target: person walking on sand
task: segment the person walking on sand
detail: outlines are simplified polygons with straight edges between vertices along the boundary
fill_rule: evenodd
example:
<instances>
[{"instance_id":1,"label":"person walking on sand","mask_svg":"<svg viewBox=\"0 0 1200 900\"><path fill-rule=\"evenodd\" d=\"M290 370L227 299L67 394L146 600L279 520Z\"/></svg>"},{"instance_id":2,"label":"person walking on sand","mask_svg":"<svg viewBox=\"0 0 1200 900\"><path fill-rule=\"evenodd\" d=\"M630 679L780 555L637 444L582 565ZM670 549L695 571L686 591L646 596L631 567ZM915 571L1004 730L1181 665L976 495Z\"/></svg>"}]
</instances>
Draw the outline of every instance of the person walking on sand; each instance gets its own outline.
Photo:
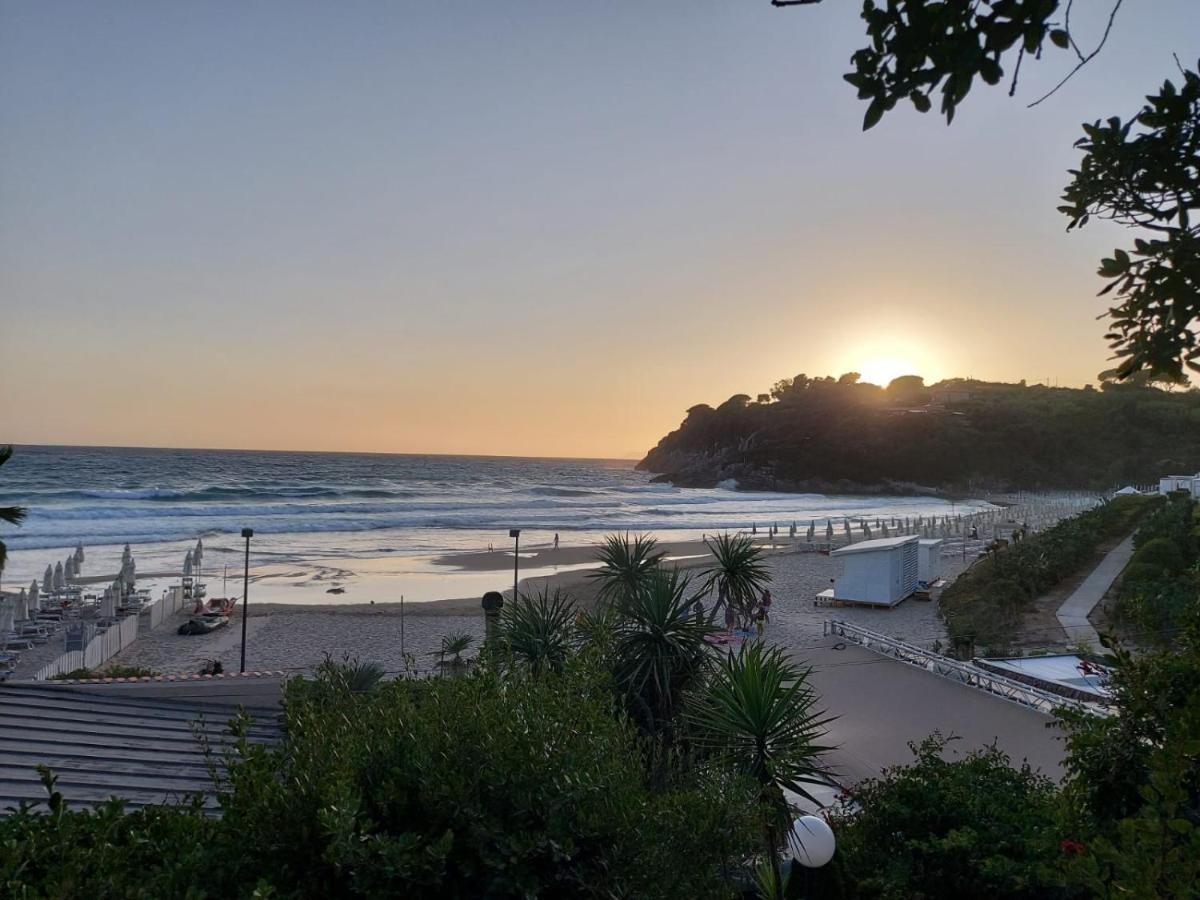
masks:
<instances>
[{"instance_id":1,"label":"person walking on sand","mask_svg":"<svg viewBox=\"0 0 1200 900\"><path fill-rule=\"evenodd\" d=\"M760 639L763 636L767 614L765 608L761 605L759 605L754 616L757 630L757 634Z\"/></svg>"},{"instance_id":2,"label":"person walking on sand","mask_svg":"<svg viewBox=\"0 0 1200 900\"><path fill-rule=\"evenodd\" d=\"M763 589L760 608L765 622L769 622L769 615L772 602L772 597L770 591L767 589Z\"/></svg>"},{"instance_id":3,"label":"person walking on sand","mask_svg":"<svg viewBox=\"0 0 1200 900\"><path fill-rule=\"evenodd\" d=\"M553 540L553 549L556 550L559 548L559 534L555 532Z\"/></svg>"},{"instance_id":4,"label":"person walking on sand","mask_svg":"<svg viewBox=\"0 0 1200 900\"><path fill-rule=\"evenodd\" d=\"M736 621L735 612L732 605L726 599L724 619L726 630L727 631L732 633L735 629Z\"/></svg>"}]
</instances>

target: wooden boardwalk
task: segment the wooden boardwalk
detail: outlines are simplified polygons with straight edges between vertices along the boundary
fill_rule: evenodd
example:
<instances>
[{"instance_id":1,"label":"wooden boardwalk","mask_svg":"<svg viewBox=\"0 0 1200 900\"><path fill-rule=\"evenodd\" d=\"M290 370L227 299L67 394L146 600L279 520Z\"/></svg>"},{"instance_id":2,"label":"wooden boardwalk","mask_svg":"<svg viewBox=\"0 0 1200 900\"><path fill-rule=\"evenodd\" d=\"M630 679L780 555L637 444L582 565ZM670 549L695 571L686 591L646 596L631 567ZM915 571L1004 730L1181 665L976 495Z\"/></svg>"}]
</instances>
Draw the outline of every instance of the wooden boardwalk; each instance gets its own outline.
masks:
<instances>
[{"instance_id":1,"label":"wooden boardwalk","mask_svg":"<svg viewBox=\"0 0 1200 900\"><path fill-rule=\"evenodd\" d=\"M57 789L72 808L86 807L115 796L126 799L130 808L179 801L192 794L202 794L211 805L216 796L199 736L204 734L217 756L230 742L225 729L237 710L226 684L213 683L212 688L225 694L208 698L193 684L185 693L160 684L157 691L123 691L124 685L53 686L42 683L16 683L0 686L0 815L23 802L44 804L47 796L36 767L44 763L58 776ZM278 705L246 707L255 720L248 735L254 741L273 742L279 738Z\"/></svg>"}]
</instances>

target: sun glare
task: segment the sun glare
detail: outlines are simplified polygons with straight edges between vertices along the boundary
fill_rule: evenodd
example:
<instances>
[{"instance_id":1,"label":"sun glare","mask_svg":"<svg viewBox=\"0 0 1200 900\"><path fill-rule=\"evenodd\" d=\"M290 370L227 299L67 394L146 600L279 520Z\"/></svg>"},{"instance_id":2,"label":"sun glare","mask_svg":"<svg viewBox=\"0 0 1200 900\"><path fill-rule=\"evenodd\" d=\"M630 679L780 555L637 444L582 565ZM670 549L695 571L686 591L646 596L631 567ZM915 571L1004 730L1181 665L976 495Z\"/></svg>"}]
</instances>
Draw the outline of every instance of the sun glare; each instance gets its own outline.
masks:
<instances>
[{"instance_id":1,"label":"sun glare","mask_svg":"<svg viewBox=\"0 0 1200 900\"><path fill-rule=\"evenodd\" d=\"M915 374L920 374L909 360L896 357L875 357L866 361L858 368L862 381L886 387L891 380L902 375Z\"/></svg>"}]
</instances>

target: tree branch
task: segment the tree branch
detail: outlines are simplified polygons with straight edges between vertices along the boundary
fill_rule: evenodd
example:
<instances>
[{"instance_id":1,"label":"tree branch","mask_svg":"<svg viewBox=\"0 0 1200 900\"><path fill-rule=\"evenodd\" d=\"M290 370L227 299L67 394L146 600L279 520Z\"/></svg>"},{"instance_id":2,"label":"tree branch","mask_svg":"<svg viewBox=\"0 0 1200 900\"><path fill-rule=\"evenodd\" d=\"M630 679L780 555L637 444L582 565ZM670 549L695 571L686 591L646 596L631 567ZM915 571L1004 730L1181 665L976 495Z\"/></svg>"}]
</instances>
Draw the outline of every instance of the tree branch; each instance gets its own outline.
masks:
<instances>
[{"instance_id":1,"label":"tree branch","mask_svg":"<svg viewBox=\"0 0 1200 900\"><path fill-rule=\"evenodd\" d=\"M1124 0L1116 0L1110 13L1106 27L1099 44L1087 55L1080 60L1063 79L1048 92L1033 102L1029 104L1027 108L1033 108L1045 101L1065 85L1073 76L1099 53L1105 44L1111 32L1117 14Z\"/></svg>"}]
</instances>

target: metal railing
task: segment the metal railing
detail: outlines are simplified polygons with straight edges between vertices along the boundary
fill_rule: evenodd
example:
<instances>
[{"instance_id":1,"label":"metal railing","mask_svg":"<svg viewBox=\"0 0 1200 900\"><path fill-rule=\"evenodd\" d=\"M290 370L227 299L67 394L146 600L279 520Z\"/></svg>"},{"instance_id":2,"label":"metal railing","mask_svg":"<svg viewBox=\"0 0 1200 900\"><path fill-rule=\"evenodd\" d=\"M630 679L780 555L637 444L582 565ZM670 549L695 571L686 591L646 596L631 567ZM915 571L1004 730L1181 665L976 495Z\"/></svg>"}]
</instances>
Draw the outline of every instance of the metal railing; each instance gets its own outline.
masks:
<instances>
[{"instance_id":1,"label":"metal railing","mask_svg":"<svg viewBox=\"0 0 1200 900\"><path fill-rule=\"evenodd\" d=\"M1062 708L1082 709L1099 714L1107 714L1104 708L1055 694L982 669L879 633L837 620L827 620L824 624L824 634L842 637L873 651L949 679L1050 715Z\"/></svg>"}]
</instances>

